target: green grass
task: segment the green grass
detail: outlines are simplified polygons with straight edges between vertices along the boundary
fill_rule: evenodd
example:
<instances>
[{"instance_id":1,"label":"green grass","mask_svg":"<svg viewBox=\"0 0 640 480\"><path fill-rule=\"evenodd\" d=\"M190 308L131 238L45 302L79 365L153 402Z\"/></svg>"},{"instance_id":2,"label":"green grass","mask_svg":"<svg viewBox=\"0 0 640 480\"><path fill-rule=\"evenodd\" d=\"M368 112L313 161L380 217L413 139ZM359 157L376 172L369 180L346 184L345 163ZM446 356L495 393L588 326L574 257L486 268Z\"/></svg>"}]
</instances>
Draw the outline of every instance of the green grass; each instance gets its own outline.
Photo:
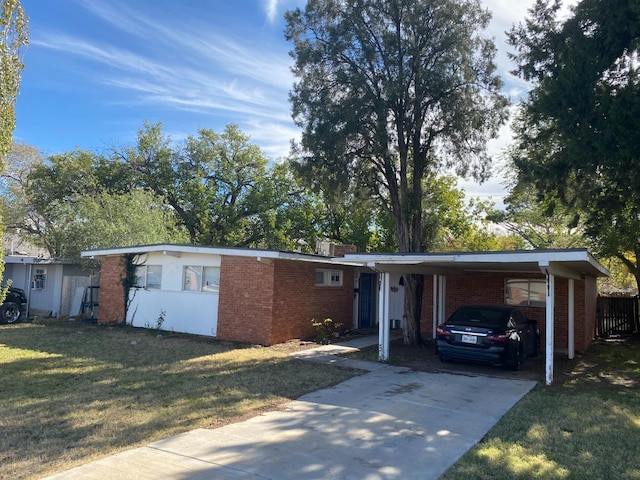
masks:
<instances>
[{"instance_id":1,"label":"green grass","mask_svg":"<svg viewBox=\"0 0 640 480\"><path fill-rule=\"evenodd\" d=\"M298 345L290 344L265 348L223 343L210 339L126 327L108 328L63 321L50 321L43 323L0 326L0 369L2 405L0 416L0 478L35 478L61 471L97 458L195 428L218 426L274 408L305 393L338 383L359 372L292 359L287 353Z\"/></svg>"},{"instance_id":2,"label":"green grass","mask_svg":"<svg viewBox=\"0 0 640 480\"><path fill-rule=\"evenodd\" d=\"M609 479L640 479L640 359L640 343L635 339L608 341L596 341L578 361L569 364L565 370L557 372L552 386L538 385L498 422L482 441L462 457L442 478L447 479L471 478L478 479Z\"/></svg>"}]
</instances>

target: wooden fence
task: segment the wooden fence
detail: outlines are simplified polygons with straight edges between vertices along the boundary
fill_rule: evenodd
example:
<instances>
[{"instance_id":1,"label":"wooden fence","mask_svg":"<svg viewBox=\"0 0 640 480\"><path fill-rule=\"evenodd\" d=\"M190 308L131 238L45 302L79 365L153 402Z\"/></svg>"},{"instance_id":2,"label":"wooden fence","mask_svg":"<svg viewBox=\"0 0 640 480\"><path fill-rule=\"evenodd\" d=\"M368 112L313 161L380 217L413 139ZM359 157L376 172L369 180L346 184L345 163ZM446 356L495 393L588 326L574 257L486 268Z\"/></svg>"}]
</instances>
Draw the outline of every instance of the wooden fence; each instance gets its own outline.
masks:
<instances>
[{"instance_id":1,"label":"wooden fence","mask_svg":"<svg viewBox=\"0 0 640 480\"><path fill-rule=\"evenodd\" d=\"M606 338L614 335L629 334L636 333L640 330L639 307L639 296L599 296L597 300L597 311L596 336L600 338Z\"/></svg>"}]
</instances>

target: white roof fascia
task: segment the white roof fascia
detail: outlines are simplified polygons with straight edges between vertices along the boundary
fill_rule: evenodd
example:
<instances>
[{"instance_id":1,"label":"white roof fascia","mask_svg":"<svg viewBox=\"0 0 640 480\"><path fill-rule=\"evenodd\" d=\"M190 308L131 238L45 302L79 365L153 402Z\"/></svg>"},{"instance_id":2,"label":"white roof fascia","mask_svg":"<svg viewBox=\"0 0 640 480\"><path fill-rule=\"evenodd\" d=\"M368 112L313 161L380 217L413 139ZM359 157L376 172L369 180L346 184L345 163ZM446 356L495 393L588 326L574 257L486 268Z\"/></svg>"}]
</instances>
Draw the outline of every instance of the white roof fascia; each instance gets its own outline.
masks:
<instances>
[{"instance_id":1,"label":"white roof fascia","mask_svg":"<svg viewBox=\"0 0 640 480\"><path fill-rule=\"evenodd\" d=\"M345 255L346 260L363 264L373 268L378 265L431 265L443 262L472 264L489 262L505 264L512 263L532 263L541 266L554 264L558 270L560 265L565 262L586 262L603 276L609 276L608 270L604 267L585 249L568 249L564 250L519 251L505 252L476 252L449 254L421 254L417 253L411 254L349 254ZM566 273L570 269L564 269Z\"/></svg>"},{"instance_id":2,"label":"white roof fascia","mask_svg":"<svg viewBox=\"0 0 640 480\"><path fill-rule=\"evenodd\" d=\"M161 252L167 255L176 256L187 253L196 254L204 254L226 256L233 256L248 257L270 259L279 259L301 261L329 264L339 264L347 266L359 266L360 264L346 261L334 262L332 258L293 252L287 252L264 250L236 248L212 247L189 245L181 245L162 244L158 245L137 246L83 251L82 257L93 258L114 255L156 253Z\"/></svg>"}]
</instances>

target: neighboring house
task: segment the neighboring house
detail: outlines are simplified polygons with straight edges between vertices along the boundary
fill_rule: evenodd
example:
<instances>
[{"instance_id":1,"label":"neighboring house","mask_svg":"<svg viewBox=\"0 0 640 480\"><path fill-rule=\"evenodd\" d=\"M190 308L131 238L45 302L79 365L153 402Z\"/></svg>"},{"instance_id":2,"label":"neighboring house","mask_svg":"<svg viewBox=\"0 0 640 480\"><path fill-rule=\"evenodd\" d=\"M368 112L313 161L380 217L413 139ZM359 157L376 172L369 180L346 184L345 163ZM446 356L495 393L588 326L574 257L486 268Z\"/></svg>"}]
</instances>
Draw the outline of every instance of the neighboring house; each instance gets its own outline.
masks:
<instances>
[{"instance_id":1,"label":"neighboring house","mask_svg":"<svg viewBox=\"0 0 640 480\"><path fill-rule=\"evenodd\" d=\"M97 282L92 276L90 271L84 270L78 262L57 260L48 258L18 255L5 255L4 259L5 265L3 280L11 280L13 286L24 290L28 301L27 312L28 316L40 315L54 317L79 315L84 295L88 287Z\"/></svg>"},{"instance_id":2,"label":"neighboring house","mask_svg":"<svg viewBox=\"0 0 640 480\"><path fill-rule=\"evenodd\" d=\"M593 339L596 315L596 277L608 275L608 271L584 249L536 251L474 252L431 254L361 254L335 247L333 257L261 250L171 245L153 245L86 251L81 254L101 261L100 309L98 323L122 323L211 336L226 340L268 345L296 338L311 338L314 333L311 322L329 317L349 329L379 326L381 360L388 354L388 332L390 328L400 328L404 317L404 275L424 274L425 284L422 304L421 331L424 338L431 338L437 325L459 306L466 303L516 304L522 306L528 317L537 320L547 352L564 351L573 359L575 351L584 351ZM127 255L136 266L136 284L129 293L126 317L123 283Z\"/></svg>"}]
</instances>

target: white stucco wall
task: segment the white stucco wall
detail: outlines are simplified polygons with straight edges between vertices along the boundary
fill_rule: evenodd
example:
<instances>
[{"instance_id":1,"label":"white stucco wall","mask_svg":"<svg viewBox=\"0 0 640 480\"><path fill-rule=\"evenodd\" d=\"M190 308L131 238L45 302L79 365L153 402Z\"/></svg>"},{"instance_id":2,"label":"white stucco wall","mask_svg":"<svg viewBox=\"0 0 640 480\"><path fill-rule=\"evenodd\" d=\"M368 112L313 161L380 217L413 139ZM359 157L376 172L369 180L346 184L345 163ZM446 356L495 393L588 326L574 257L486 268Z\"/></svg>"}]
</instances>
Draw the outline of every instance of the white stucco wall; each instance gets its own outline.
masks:
<instances>
[{"instance_id":1,"label":"white stucco wall","mask_svg":"<svg viewBox=\"0 0 640 480\"><path fill-rule=\"evenodd\" d=\"M184 266L191 265L207 267L219 267L221 260L220 255L188 254L182 254L178 257L157 252L143 256L140 260L144 265L162 265L161 290L148 290L137 288L132 289L130 293L130 305L126 321L137 327L156 328L163 330L211 336L217 336L218 307L219 293L183 291L183 272ZM162 316L163 322L158 321Z\"/></svg>"},{"instance_id":2,"label":"white stucco wall","mask_svg":"<svg viewBox=\"0 0 640 480\"><path fill-rule=\"evenodd\" d=\"M389 310L389 317L392 323L397 320L399 322L397 326L401 327L404 315L404 286L400 284L401 274L393 273L390 276Z\"/></svg>"}]
</instances>

